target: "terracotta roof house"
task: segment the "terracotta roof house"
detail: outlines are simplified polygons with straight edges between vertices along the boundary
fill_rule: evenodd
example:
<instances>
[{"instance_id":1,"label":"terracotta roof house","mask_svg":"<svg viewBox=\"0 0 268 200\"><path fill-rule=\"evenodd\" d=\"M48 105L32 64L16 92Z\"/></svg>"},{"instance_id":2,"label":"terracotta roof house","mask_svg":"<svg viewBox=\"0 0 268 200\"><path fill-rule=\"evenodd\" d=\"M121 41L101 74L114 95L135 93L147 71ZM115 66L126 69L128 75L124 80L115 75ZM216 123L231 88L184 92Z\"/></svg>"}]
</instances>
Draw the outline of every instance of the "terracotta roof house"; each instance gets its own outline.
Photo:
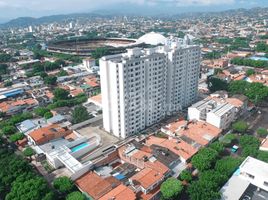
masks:
<instances>
[{"instance_id":1,"label":"terracotta roof house","mask_svg":"<svg viewBox=\"0 0 268 200\"><path fill-rule=\"evenodd\" d=\"M126 186L122 184L119 185L119 186L113 189L105 195L99 199L102 200L112 200L110 199L117 200L134 200L136 199L136 195L131 189Z\"/></svg>"},{"instance_id":2,"label":"terracotta roof house","mask_svg":"<svg viewBox=\"0 0 268 200\"><path fill-rule=\"evenodd\" d=\"M118 187L121 183L121 182L112 176L105 178L103 178L95 173L91 171L81 177L75 181L76 184L81 191L85 192L87 196L91 198L91 199L98 200L105 195L106 195L111 191L113 191L112 193L114 192L114 194L119 193L117 192L123 188L116 189L118 190L114 191L113 190Z\"/></svg>"},{"instance_id":3,"label":"terracotta roof house","mask_svg":"<svg viewBox=\"0 0 268 200\"><path fill-rule=\"evenodd\" d=\"M6 113L7 115L11 115L19 113L25 111L29 111L38 106L38 101L34 99L30 98L28 99L13 101L7 101L0 103L0 111Z\"/></svg>"},{"instance_id":4,"label":"terracotta roof house","mask_svg":"<svg viewBox=\"0 0 268 200\"><path fill-rule=\"evenodd\" d=\"M28 134L28 141L35 145L41 145L53 140L61 138L66 136L72 133L72 131L65 127L61 127L60 125L56 124L52 124L52 125L45 127L40 128L36 130L35 130Z\"/></svg>"},{"instance_id":5,"label":"terracotta roof house","mask_svg":"<svg viewBox=\"0 0 268 200\"><path fill-rule=\"evenodd\" d=\"M147 168L145 168L133 176L129 179L130 183L136 190L137 191L141 190L144 194L147 194L158 186L164 181L165 177L164 175L153 169Z\"/></svg>"}]
</instances>

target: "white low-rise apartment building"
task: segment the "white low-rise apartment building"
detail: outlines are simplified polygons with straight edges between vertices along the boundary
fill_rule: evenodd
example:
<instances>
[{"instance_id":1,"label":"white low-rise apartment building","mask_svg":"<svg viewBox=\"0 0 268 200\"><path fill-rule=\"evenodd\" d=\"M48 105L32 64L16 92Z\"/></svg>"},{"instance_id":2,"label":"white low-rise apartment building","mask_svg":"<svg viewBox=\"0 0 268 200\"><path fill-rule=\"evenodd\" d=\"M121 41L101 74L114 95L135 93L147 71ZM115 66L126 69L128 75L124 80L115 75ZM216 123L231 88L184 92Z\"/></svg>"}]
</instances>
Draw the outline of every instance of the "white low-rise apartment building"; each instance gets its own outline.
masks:
<instances>
[{"instance_id":1,"label":"white low-rise apartment building","mask_svg":"<svg viewBox=\"0 0 268 200\"><path fill-rule=\"evenodd\" d=\"M155 48L143 49L138 48L130 49L126 53L104 57L100 59L100 67L104 129L118 137L124 138L137 133L158 122L166 116L180 110L196 101L198 82L200 67L200 46L190 45L188 40L181 41L173 39L174 43L168 40L167 44L162 45ZM154 33L152 36L153 41L157 40L158 35ZM160 44L163 36L159 35Z\"/></svg>"},{"instance_id":2,"label":"white low-rise apartment building","mask_svg":"<svg viewBox=\"0 0 268 200\"><path fill-rule=\"evenodd\" d=\"M188 119L191 120L205 121L221 129L225 129L229 127L233 121L234 121L240 116L244 114L248 109L248 101L246 97L242 95L235 95L231 97L228 97L228 93L224 91L219 91L210 95L209 97L194 104L188 108Z\"/></svg>"},{"instance_id":3,"label":"white low-rise apartment building","mask_svg":"<svg viewBox=\"0 0 268 200\"><path fill-rule=\"evenodd\" d=\"M226 102L218 102L213 99L209 98L208 98L194 104L190 107L188 109L188 119L191 120L200 120L205 121L221 129L225 129L229 127L231 123L235 120L236 114L236 107Z\"/></svg>"},{"instance_id":4,"label":"white low-rise apartment building","mask_svg":"<svg viewBox=\"0 0 268 200\"><path fill-rule=\"evenodd\" d=\"M229 180L222 188L220 191L221 192L222 200L229 200L250 199L258 199L262 200L268 199L268 163L261 161L251 157L247 157L237 170Z\"/></svg>"}]
</instances>

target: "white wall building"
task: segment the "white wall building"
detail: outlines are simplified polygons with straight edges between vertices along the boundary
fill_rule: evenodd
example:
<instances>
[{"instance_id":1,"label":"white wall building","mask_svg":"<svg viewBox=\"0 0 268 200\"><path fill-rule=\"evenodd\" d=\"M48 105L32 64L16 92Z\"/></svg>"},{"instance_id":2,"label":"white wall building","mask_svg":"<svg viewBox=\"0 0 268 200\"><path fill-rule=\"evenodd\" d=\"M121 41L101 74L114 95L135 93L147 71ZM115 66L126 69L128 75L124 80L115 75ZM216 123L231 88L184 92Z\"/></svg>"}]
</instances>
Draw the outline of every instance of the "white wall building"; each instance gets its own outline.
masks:
<instances>
[{"instance_id":1,"label":"white wall building","mask_svg":"<svg viewBox=\"0 0 268 200\"><path fill-rule=\"evenodd\" d=\"M196 100L200 63L200 47L192 45L187 45L177 41L173 42L169 41L169 45L160 46L153 48L143 50L138 48L129 49L127 53L109 56L106 56L100 59L100 70L102 95L103 115L104 129L109 132L113 133L115 136L124 138L128 136L136 133L158 122L167 115L180 110L184 107L188 106ZM152 41L154 45L159 36L160 44L164 37L154 32Z\"/></svg>"},{"instance_id":2,"label":"white wall building","mask_svg":"<svg viewBox=\"0 0 268 200\"><path fill-rule=\"evenodd\" d=\"M247 157L237 170L229 180L222 188L220 191L221 192L222 200L248 199L268 199L268 163L261 161L251 157Z\"/></svg>"},{"instance_id":3,"label":"white wall building","mask_svg":"<svg viewBox=\"0 0 268 200\"><path fill-rule=\"evenodd\" d=\"M191 120L196 120L205 121L221 129L225 129L229 127L231 123L235 120L236 116L236 107L224 101L223 102L215 101L214 99L208 98L194 104L190 107L188 109L188 119Z\"/></svg>"}]
</instances>

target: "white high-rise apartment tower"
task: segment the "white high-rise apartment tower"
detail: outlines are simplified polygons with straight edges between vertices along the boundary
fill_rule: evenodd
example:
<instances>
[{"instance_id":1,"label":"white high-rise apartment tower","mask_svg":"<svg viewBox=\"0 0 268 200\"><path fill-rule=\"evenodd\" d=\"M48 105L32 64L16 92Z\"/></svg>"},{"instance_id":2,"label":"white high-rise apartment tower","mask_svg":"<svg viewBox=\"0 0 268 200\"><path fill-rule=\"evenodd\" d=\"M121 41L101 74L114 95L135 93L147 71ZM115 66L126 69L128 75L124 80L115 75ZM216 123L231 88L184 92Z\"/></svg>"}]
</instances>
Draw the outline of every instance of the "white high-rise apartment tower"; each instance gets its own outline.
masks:
<instances>
[{"instance_id":1,"label":"white high-rise apartment tower","mask_svg":"<svg viewBox=\"0 0 268 200\"><path fill-rule=\"evenodd\" d=\"M143 50L139 48L129 49L127 53L109 56L106 56L100 59L100 68L103 112L103 121L104 129L118 137L124 138L139 132L163 119L168 115L178 111L196 101L200 66L200 48L194 45L190 45L188 40L179 41L178 39L174 40L167 40L163 42L163 38L156 33L151 35L159 38L153 38L154 44L157 39L166 44L157 47Z\"/></svg>"}]
</instances>

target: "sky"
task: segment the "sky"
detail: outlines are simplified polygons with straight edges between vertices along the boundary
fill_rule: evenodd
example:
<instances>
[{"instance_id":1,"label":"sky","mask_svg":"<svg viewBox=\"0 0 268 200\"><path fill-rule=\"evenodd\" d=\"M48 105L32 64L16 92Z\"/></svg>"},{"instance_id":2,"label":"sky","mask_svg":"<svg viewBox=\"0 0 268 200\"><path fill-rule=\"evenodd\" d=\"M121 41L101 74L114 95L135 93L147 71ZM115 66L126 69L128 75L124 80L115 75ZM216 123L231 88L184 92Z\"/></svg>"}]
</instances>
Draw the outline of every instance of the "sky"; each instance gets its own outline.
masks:
<instances>
[{"instance_id":1,"label":"sky","mask_svg":"<svg viewBox=\"0 0 268 200\"><path fill-rule=\"evenodd\" d=\"M154 9L158 11L163 13L168 12L170 8L179 12L198 11L215 11L227 9L238 8L263 7L268 7L268 0L0 0L0 19L10 19L18 17L26 16L37 17L50 15L55 14L77 13L80 12L90 12L96 10L117 10L126 10L126 12L131 9L139 7L143 8L147 8L147 10Z\"/></svg>"}]
</instances>

